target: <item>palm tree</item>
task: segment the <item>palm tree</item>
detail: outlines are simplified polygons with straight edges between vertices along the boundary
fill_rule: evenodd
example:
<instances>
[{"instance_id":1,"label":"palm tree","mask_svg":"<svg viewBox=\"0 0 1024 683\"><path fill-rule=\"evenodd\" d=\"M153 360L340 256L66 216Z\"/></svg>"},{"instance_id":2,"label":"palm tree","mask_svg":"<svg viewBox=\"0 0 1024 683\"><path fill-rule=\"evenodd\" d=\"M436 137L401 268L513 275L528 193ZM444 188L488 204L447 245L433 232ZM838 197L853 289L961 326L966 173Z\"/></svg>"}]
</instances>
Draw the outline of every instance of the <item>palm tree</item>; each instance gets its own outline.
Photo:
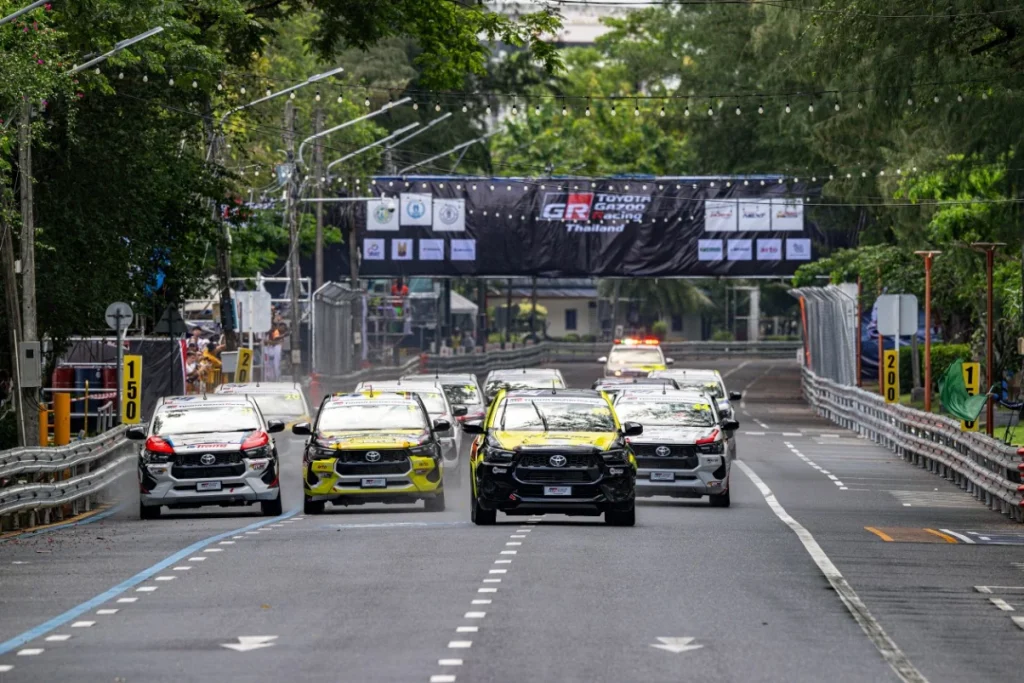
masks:
<instances>
[{"instance_id":1,"label":"palm tree","mask_svg":"<svg viewBox=\"0 0 1024 683\"><path fill-rule=\"evenodd\" d=\"M637 301L641 315L663 317L691 312L702 312L715 307L710 298L694 285L692 281L681 279L667 279L636 278L632 279L601 280L599 284L600 296L613 299L613 309L617 308L616 299Z\"/></svg>"}]
</instances>

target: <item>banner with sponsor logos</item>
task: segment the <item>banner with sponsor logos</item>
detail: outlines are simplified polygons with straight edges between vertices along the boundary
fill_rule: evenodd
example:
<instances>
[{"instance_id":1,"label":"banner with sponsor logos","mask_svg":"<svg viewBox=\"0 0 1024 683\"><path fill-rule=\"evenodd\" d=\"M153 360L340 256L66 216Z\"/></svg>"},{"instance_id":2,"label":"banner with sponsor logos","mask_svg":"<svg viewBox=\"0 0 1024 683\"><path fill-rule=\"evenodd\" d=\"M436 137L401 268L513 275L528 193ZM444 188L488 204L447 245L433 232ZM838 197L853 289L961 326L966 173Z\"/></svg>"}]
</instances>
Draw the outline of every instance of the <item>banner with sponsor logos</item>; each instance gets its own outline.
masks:
<instances>
[{"instance_id":1,"label":"banner with sponsor logos","mask_svg":"<svg viewBox=\"0 0 1024 683\"><path fill-rule=\"evenodd\" d=\"M805 215L805 196L816 194L816 188L779 183L777 178L740 178L556 179L466 178L417 177L413 178L376 178L373 183L374 199L360 206L360 270L365 277L424 275L428 276L651 277L778 277L792 275L798 267L815 258L821 234Z\"/></svg>"}]
</instances>

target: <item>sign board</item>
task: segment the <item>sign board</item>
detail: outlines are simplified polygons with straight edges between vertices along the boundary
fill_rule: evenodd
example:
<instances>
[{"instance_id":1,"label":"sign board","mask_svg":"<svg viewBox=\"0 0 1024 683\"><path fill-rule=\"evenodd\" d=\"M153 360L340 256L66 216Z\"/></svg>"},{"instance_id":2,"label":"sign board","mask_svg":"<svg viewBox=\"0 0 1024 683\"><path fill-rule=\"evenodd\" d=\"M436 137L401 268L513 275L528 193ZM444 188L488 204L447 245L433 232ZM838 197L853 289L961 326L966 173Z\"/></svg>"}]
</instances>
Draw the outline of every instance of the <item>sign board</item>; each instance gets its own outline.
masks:
<instances>
[{"instance_id":1,"label":"sign board","mask_svg":"<svg viewBox=\"0 0 1024 683\"><path fill-rule=\"evenodd\" d=\"M238 351L238 364L234 379L235 383L246 383L251 382L253 361L253 350L241 347Z\"/></svg>"},{"instance_id":2,"label":"sign board","mask_svg":"<svg viewBox=\"0 0 1024 683\"><path fill-rule=\"evenodd\" d=\"M133 312L131 308L127 303L121 302L114 302L109 305L105 312L105 320L111 330L118 331L122 331L128 328L133 318Z\"/></svg>"},{"instance_id":3,"label":"sign board","mask_svg":"<svg viewBox=\"0 0 1024 683\"><path fill-rule=\"evenodd\" d=\"M980 363L976 362L964 362L962 365L962 374L965 386L969 395L972 396L978 395L980 388ZM979 431L978 420L972 421L961 421L961 431Z\"/></svg>"},{"instance_id":4,"label":"sign board","mask_svg":"<svg viewBox=\"0 0 1024 683\"><path fill-rule=\"evenodd\" d=\"M269 292L261 291L248 291L246 292L235 292L235 298L238 314L237 319L236 332L262 334L269 332L272 328L272 298Z\"/></svg>"},{"instance_id":5,"label":"sign board","mask_svg":"<svg viewBox=\"0 0 1024 683\"><path fill-rule=\"evenodd\" d=\"M125 355L123 359L122 374L123 379L122 396L122 424L139 424L141 419L142 397L141 385L142 373L142 355Z\"/></svg>"},{"instance_id":6,"label":"sign board","mask_svg":"<svg viewBox=\"0 0 1024 683\"><path fill-rule=\"evenodd\" d=\"M187 333L187 327L180 313L176 307L170 306L164 310L154 329L155 334L168 335L173 337L177 337Z\"/></svg>"},{"instance_id":7,"label":"sign board","mask_svg":"<svg viewBox=\"0 0 1024 683\"><path fill-rule=\"evenodd\" d=\"M225 351L221 355L221 369L222 373L233 373L237 370L238 356L238 351L231 352Z\"/></svg>"},{"instance_id":8,"label":"sign board","mask_svg":"<svg viewBox=\"0 0 1024 683\"><path fill-rule=\"evenodd\" d=\"M889 404L898 403L900 395L899 376L899 354L897 350L893 349L883 351L882 394L885 402Z\"/></svg>"},{"instance_id":9,"label":"sign board","mask_svg":"<svg viewBox=\"0 0 1024 683\"><path fill-rule=\"evenodd\" d=\"M908 294L884 295L878 297L876 305L878 334L882 336L910 336L916 334L918 330L918 304L916 296Z\"/></svg>"}]
</instances>

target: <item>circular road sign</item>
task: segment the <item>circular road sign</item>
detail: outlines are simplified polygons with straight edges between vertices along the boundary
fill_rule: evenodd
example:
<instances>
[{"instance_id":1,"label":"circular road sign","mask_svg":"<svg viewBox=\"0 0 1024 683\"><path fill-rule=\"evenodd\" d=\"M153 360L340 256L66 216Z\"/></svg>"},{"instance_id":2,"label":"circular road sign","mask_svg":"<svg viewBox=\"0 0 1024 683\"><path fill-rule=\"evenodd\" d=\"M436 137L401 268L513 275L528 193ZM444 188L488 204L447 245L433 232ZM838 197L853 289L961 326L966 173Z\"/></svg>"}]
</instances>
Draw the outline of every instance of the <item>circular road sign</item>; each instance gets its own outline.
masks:
<instances>
[{"instance_id":1,"label":"circular road sign","mask_svg":"<svg viewBox=\"0 0 1024 683\"><path fill-rule=\"evenodd\" d=\"M126 330L129 326L133 318L133 312L129 304L122 302L114 302L109 305L105 312L105 319L109 327L114 331Z\"/></svg>"}]
</instances>

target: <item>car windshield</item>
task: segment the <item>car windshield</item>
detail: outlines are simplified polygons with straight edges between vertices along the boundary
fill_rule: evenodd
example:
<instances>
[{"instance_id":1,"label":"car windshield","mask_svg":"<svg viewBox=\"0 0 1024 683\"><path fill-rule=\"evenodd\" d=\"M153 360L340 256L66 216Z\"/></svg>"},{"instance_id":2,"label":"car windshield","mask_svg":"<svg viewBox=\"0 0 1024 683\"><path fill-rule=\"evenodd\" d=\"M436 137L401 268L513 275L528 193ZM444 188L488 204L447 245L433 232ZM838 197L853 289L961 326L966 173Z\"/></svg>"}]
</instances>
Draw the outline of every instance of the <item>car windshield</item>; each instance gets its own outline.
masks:
<instances>
[{"instance_id":1,"label":"car windshield","mask_svg":"<svg viewBox=\"0 0 1024 683\"><path fill-rule=\"evenodd\" d=\"M565 388L564 384L556 377L544 378L536 377L538 378L530 378L514 380L510 379L497 379L487 383L485 391L489 396L493 396L502 389L515 390L519 390L561 388Z\"/></svg>"},{"instance_id":2,"label":"car windshield","mask_svg":"<svg viewBox=\"0 0 1024 683\"><path fill-rule=\"evenodd\" d=\"M615 421L607 403L600 399L582 400L564 397L518 397L514 396L505 399L496 411L494 427L503 431L557 431L610 432L616 429Z\"/></svg>"},{"instance_id":3,"label":"car windshield","mask_svg":"<svg viewBox=\"0 0 1024 683\"><path fill-rule=\"evenodd\" d=\"M717 399L722 399L726 397L722 386L718 382L705 380L676 380L680 389L696 389L709 394L713 396Z\"/></svg>"},{"instance_id":4,"label":"car windshield","mask_svg":"<svg viewBox=\"0 0 1024 683\"><path fill-rule=\"evenodd\" d=\"M198 405L186 407L170 406L159 411L154 418L152 433L158 435L167 435L243 431L249 431L259 429L261 425L257 412L251 405L240 403L229 405Z\"/></svg>"},{"instance_id":5,"label":"car windshield","mask_svg":"<svg viewBox=\"0 0 1024 683\"><path fill-rule=\"evenodd\" d=\"M450 403L460 405L473 405L483 403L476 386L469 384L445 384L444 389L445 393Z\"/></svg>"},{"instance_id":6,"label":"car windshield","mask_svg":"<svg viewBox=\"0 0 1024 683\"><path fill-rule=\"evenodd\" d=\"M620 420L624 422L628 421L637 422L645 426L672 426L709 427L714 425L714 416L710 404L693 401L685 401L681 400L665 401L631 401L621 402L616 405L616 411Z\"/></svg>"},{"instance_id":7,"label":"car windshield","mask_svg":"<svg viewBox=\"0 0 1024 683\"><path fill-rule=\"evenodd\" d=\"M307 413L301 395L297 393L263 394L252 394L251 396L265 415L284 416L301 416Z\"/></svg>"},{"instance_id":8,"label":"car windshield","mask_svg":"<svg viewBox=\"0 0 1024 683\"><path fill-rule=\"evenodd\" d=\"M406 401L396 402L382 402L369 403L326 404L321 411L317 425L318 431L325 432L339 431L394 430L418 430L428 428L423 415L417 404Z\"/></svg>"},{"instance_id":9,"label":"car windshield","mask_svg":"<svg viewBox=\"0 0 1024 683\"><path fill-rule=\"evenodd\" d=\"M613 348L609 356L609 363L616 364L663 364L663 358L660 349L654 348L631 348L617 347Z\"/></svg>"}]
</instances>

